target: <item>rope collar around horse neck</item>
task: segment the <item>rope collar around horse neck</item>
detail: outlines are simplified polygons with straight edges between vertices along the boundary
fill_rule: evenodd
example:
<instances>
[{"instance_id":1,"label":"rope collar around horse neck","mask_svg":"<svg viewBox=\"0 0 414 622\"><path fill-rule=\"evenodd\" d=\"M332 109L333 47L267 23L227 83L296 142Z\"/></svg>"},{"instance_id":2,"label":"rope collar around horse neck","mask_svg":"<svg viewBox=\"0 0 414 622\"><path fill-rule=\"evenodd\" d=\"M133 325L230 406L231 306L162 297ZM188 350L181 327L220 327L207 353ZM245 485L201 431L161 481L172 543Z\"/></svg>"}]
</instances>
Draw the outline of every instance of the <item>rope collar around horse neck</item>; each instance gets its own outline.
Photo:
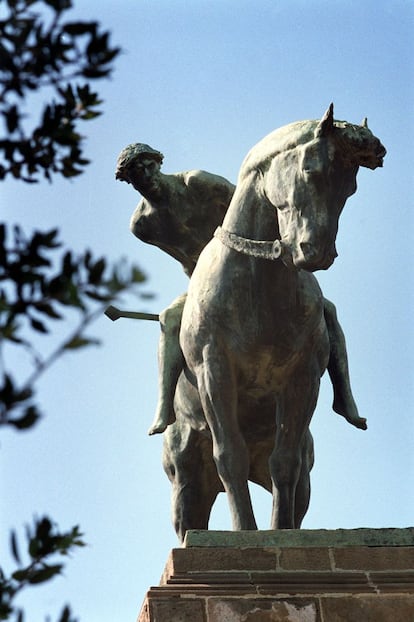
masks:
<instances>
[{"instance_id":1,"label":"rope collar around horse neck","mask_svg":"<svg viewBox=\"0 0 414 622\"><path fill-rule=\"evenodd\" d=\"M227 247L243 254L258 258L273 260L279 259L282 253L282 245L279 239L272 241L261 241L245 238L229 232L219 226L213 235L218 239Z\"/></svg>"}]
</instances>

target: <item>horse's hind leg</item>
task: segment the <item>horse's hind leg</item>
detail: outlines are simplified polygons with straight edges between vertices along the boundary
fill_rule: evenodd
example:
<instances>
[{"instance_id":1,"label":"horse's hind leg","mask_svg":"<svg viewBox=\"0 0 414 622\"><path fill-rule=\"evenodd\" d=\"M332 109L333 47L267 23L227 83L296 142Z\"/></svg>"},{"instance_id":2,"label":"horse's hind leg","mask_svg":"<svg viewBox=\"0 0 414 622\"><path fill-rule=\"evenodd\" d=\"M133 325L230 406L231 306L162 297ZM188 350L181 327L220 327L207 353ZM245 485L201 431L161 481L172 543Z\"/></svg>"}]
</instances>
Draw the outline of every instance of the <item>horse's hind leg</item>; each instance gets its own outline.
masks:
<instances>
[{"instance_id":1,"label":"horse's hind leg","mask_svg":"<svg viewBox=\"0 0 414 622\"><path fill-rule=\"evenodd\" d=\"M309 507L310 495L310 472L313 466L314 460L313 438L308 428L306 433L303 445L301 469L296 489L295 502L295 512L294 525L296 529L300 528L304 517Z\"/></svg>"},{"instance_id":2,"label":"horse's hind leg","mask_svg":"<svg viewBox=\"0 0 414 622\"><path fill-rule=\"evenodd\" d=\"M223 490L221 483L218 477L212 456L210 440L191 429L189 425L181 421L169 427L164 437L163 460L164 469L172 485L172 519L179 541L183 542L187 529L207 529L211 510L218 493Z\"/></svg>"},{"instance_id":3,"label":"horse's hind leg","mask_svg":"<svg viewBox=\"0 0 414 622\"><path fill-rule=\"evenodd\" d=\"M275 446L270 458L269 464L273 485L273 498L272 529L294 529L298 519L296 509L296 494L298 484L302 474L302 450L309 424L316 404L319 387L319 374L313 373L310 368L296 373L287 386L283 396L279 397L277 410ZM306 477L302 482L302 505L305 506L306 496Z\"/></svg>"},{"instance_id":4,"label":"horse's hind leg","mask_svg":"<svg viewBox=\"0 0 414 622\"><path fill-rule=\"evenodd\" d=\"M219 477L227 494L232 518L233 530L239 530L258 529L254 517L248 485L249 465L249 457L247 447L240 430L237 418L237 388L232 365L225 353L211 343L203 349L203 362L196 371L199 394L206 419L212 435L213 445L213 455Z\"/></svg>"}]
</instances>

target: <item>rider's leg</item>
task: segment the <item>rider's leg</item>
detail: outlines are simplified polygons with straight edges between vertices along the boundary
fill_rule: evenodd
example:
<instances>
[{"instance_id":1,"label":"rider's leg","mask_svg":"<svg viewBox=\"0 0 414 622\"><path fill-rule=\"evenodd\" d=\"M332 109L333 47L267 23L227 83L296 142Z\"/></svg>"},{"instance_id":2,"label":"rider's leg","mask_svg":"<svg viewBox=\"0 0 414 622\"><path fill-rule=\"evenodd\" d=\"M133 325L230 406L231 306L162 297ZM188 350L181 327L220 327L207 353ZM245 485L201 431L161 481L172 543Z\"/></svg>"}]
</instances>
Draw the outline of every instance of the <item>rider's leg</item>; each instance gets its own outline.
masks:
<instances>
[{"instance_id":1,"label":"rider's leg","mask_svg":"<svg viewBox=\"0 0 414 622\"><path fill-rule=\"evenodd\" d=\"M338 321L334 304L326 299L324 299L324 314L329 336L330 346L330 356L328 366L328 371L333 387L334 395L333 410L344 417L350 423L360 429L367 429L366 419L359 416L357 407L352 394L349 375L348 361L344 334Z\"/></svg>"},{"instance_id":2,"label":"rider's leg","mask_svg":"<svg viewBox=\"0 0 414 622\"><path fill-rule=\"evenodd\" d=\"M159 394L157 407L155 417L153 423L148 432L151 435L164 432L167 426L175 421L175 416L173 404L176 386L179 376L184 366L184 360L179 341L179 334L183 309L186 297L186 293L178 298L166 309L160 315L160 319L161 331L158 350L159 380Z\"/></svg>"}]
</instances>

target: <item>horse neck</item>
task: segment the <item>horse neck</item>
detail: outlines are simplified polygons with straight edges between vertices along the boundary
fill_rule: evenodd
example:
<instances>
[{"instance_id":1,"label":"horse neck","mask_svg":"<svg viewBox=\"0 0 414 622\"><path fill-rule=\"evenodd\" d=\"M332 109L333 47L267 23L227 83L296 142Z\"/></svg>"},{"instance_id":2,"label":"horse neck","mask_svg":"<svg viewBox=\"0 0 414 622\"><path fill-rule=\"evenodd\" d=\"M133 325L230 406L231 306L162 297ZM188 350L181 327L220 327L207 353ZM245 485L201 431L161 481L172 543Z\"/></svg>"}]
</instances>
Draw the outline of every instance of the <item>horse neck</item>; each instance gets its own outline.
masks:
<instances>
[{"instance_id":1,"label":"horse neck","mask_svg":"<svg viewBox=\"0 0 414 622\"><path fill-rule=\"evenodd\" d=\"M229 232L248 239L266 241L273 241L280 238L279 226L277 216L277 208L267 199L262 186L262 178L257 172L237 184L236 190L225 217L222 227ZM243 262L249 271L244 273L245 283L245 291L247 291L250 283L252 287L252 300L262 297L272 300L273 307L281 310L294 309L296 302L296 292L298 284L298 272L287 267L282 259L272 260L257 259L250 257L250 262Z\"/></svg>"},{"instance_id":2,"label":"horse neck","mask_svg":"<svg viewBox=\"0 0 414 622\"><path fill-rule=\"evenodd\" d=\"M262 177L256 170L253 173L238 182L235 192L223 222L223 228L230 232L249 239L260 240L271 240L280 239L276 209L268 200L265 195L262 188Z\"/></svg>"}]
</instances>

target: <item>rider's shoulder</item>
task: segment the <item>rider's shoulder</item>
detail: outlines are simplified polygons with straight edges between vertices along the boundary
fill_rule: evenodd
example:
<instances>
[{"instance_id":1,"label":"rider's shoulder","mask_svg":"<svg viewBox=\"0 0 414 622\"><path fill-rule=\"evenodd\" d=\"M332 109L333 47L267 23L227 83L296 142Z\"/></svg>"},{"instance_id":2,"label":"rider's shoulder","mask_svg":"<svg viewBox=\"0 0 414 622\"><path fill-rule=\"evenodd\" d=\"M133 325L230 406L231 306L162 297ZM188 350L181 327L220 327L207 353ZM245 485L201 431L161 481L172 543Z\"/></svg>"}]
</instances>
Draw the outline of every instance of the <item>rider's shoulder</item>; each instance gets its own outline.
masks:
<instances>
[{"instance_id":1,"label":"rider's shoulder","mask_svg":"<svg viewBox=\"0 0 414 622\"><path fill-rule=\"evenodd\" d=\"M195 169L194 170L186 171L182 173L184 182L188 187L197 187L204 184L215 185L223 185L231 187L234 185L223 177L203 170Z\"/></svg>"}]
</instances>

